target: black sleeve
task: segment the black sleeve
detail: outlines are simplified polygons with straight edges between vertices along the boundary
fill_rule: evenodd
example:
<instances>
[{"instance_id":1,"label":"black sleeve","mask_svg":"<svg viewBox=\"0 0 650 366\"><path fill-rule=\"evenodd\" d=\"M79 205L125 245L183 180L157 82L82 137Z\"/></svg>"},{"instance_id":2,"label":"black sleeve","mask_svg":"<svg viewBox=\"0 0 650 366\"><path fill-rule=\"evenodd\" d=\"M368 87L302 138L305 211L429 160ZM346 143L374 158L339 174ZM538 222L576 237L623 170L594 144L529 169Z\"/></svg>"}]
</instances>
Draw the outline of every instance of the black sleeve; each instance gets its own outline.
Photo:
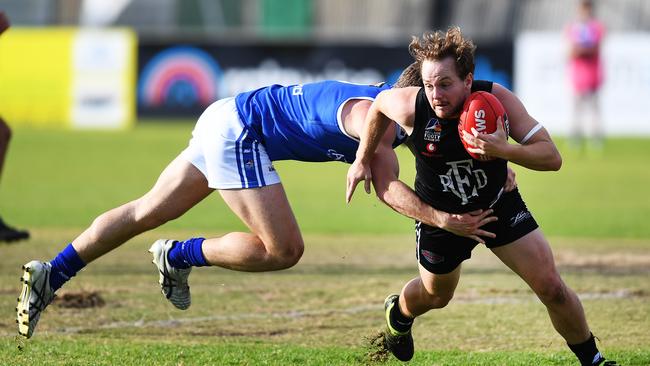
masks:
<instances>
[{"instance_id":1,"label":"black sleeve","mask_svg":"<svg viewBox=\"0 0 650 366\"><path fill-rule=\"evenodd\" d=\"M480 91L492 92L493 83L492 81L482 80L473 80L471 91L471 92Z\"/></svg>"}]
</instances>

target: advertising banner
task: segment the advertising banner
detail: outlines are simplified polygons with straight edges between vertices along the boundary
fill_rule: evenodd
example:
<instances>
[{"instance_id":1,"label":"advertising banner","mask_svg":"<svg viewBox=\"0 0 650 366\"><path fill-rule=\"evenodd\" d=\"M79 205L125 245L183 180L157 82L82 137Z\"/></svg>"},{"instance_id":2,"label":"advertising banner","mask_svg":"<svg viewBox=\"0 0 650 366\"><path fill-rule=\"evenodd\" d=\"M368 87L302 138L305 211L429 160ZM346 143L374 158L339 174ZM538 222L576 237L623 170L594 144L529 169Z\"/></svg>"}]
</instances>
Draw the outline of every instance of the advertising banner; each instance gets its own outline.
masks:
<instances>
[{"instance_id":1,"label":"advertising banner","mask_svg":"<svg viewBox=\"0 0 650 366\"><path fill-rule=\"evenodd\" d=\"M13 125L17 124L67 128L123 128L132 124L135 118L135 69L137 46L137 39L132 31L124 29L87 30L75 28L24 28L16 27L8 30L0 39L0 114Z\"/></svg>"},{"instance_id":2,"label":"advertising banner","mask_svg":"<svg viewBox=\"0 0 650 366\"><path fill-rule=\"evenodd\" d=\"M10 28L0 39L0 114L12 124L25 124L62 127L66 126L69 121L72 70L71 65L72 55L71 51L75 30L71 28L44 29Z\"/></svg>"},{"instance_id":3,"label":"advertising banner","mask_svg":"<svg viewBox=\"0 0 650 366\"><path fill-rule=\"evenodd\" d=\"M136 44L135 35L129 31L82 30L76 33L72 47L73 60L72 65L70 124L76 128L115 128L126 127L135 121L135 60Z\"/></svg>"},{"instance_id":4,"label":"advertising banner","mask_svg":"<svg viewBox=\"0 0 650 366\"><path fill-rule=\"evenodd\" d=\"M174 45L141 43L138 62L138 116L173 117L196 117L213 101L272 84L290 85L329 79L342 80L350 82L372 84L383 81L394 82L404 68L412 62L406 44L398 46L354 45L317 45L283 44L238 46L230 45ZM506 43L483 46L477 50L476 74L478 78L490 79L510 87L512 71L512 43Z\"/></svg>"}]
</instances>

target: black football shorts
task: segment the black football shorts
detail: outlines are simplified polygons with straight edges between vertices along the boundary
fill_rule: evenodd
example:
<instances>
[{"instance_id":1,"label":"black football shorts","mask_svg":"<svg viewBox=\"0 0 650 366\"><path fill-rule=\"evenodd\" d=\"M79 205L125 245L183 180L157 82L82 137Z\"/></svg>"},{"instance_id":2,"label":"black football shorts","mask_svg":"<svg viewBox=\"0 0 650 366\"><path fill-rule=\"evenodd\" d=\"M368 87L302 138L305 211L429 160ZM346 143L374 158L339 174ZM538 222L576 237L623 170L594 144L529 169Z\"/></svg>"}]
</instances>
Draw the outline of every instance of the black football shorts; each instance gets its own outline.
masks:
<instances>
[{"instance_id":1,"label":"black football shorts","mask_svg":"<svg viewBox=\"0 0 650 366\"><path fill-rule=\"evenodd\" d=\"M463 261L471 257L471 252L478 243L470 238L458 236L442 229L429 226L416 220L416 255L420 264L431 273L438 274L445 274L451 272ZM536 229L538 225L530 212L517 189L503 194L493 207L493 215L498 217L497 221L485 225L481 228L496 235L495 239L483 237L488 248L494 248L508 244L522 237Z\"/></svg>"}]
</instances>

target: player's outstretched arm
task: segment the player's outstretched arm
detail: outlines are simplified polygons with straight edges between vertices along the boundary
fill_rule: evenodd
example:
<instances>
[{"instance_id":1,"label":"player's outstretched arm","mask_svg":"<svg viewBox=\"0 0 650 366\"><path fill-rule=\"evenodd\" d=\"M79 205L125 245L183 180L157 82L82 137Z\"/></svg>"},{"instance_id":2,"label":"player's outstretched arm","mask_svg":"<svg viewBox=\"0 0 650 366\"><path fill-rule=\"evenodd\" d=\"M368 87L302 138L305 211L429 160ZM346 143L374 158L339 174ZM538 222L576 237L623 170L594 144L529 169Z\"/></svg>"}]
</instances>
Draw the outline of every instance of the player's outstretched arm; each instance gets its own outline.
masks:
<instances>
[{"instance_id":1,"label":"player's outstretched arm","mask_svg":"<svg viewBox=\"0 0 650 366\"><path fill-rule=\"evenodd\" d=\"M360 141L355 160L351 165L348 171L347 177L346 196L346 202L349 203L359 182L364 181L364 186L366 193L370 194L370 185L372 178L372 172L369 163L387 128L393 122L380 110L378 102L381 98L382 92L378 96L366 115L364 126L360 134Z\"/></svg>"},{"instance_id":2,"label":"player's outstretched arm","mask_svg":"<svg viewBox=\"0 0 650 366\"><path fill-rule=\"evenodd\" d=\"M347 172L346 203L350 201L358 183L363 180L365 191L370 194L370 186L372 179L372 172L369 165L373 155L381 141L387 128L395 121L409 134L412 132L413 126L415 98L419 89L418 87L408 87L382 91L377 96L366 116L363 129L360 134L360 141L355 160Z\"/></svg>"},{"instance_id":3,"label":"player's outstretched arm","mask_svg":"<svg viewBox=\"0 0 650 366\"><path fill-rule=\"evenodd\" d=\"M384 139L378 147L371 161L370 166L373 172L372 181L378 198L398 213L434 227L438 227L457 235L467 237L485 244L484 237L494 238L496 234L480 229L484 225L498 219L492 215L492 210L480 210L470 213L453 215L443 211L437 210L422 201L409 186L398 179L399 171L399 165L397 157L390 143Z\"/></svg>"}]
</instances>

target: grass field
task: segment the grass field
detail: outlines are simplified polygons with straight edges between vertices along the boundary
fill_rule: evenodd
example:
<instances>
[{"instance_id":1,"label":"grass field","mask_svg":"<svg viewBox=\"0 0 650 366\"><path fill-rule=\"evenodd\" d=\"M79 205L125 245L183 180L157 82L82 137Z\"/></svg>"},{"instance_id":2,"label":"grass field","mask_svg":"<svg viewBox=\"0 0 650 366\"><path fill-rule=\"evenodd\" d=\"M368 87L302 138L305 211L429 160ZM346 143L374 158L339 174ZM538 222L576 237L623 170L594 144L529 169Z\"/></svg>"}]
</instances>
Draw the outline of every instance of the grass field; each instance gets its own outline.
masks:
<instances>
[{"instance_id":1,"label":"grass field","mask_svg":"<svg viewBox=\"0 0 650 366\"><path fill-rule=\"evenodd\" d=\"M373 363L365 356L367 339L383 327L382 301L386 295L397 290L416 274L411 220L399 216L373 198L358 193L352 205L344 205L345 164L282 163L276 164L306 238L306 253L298 265L287 271L252 274L212 268L196 268L191 277L194 305L186 312L173 309L159 293L156 271L146 250L152 241L161 237L184 238L197 234L210 236L244 228L214 194L181 219L136 238L92 264L64 288L60 296L97 292L105 304L87 308L64 308L65 301L51 305L43 315L35 336L26 343L15 340L14 305L19 289L20 265L33 258L50 259L100 212L137 197L151 186L160 171L186 144L192 124L147 123L129 132L103 133L16 129L0 191L0 212L11 224L30 228L34 238L20 244L0 246L3 259L0 269L0 365L99 365L341 365ZM650 365L650 226L644 222L650 212L649 173L645 159L650 153L648 139L611 139L603 152L583 154L563 149L564 167L559 173L540 173L517 169L519 185L530 208L551 240L558 265L566 282L579 294L603 352L623 365ZM414 327L416 354L412 365L572 365L576 362L550 324L544 309L522 282L483 247L476 248L473 258L465 263L457 295L448 307L419 318ZM412 163L406 151L400 151L404 181L413 181ZM392 358L386 364L400 364Z\"/></svg>"}]
</instances>

